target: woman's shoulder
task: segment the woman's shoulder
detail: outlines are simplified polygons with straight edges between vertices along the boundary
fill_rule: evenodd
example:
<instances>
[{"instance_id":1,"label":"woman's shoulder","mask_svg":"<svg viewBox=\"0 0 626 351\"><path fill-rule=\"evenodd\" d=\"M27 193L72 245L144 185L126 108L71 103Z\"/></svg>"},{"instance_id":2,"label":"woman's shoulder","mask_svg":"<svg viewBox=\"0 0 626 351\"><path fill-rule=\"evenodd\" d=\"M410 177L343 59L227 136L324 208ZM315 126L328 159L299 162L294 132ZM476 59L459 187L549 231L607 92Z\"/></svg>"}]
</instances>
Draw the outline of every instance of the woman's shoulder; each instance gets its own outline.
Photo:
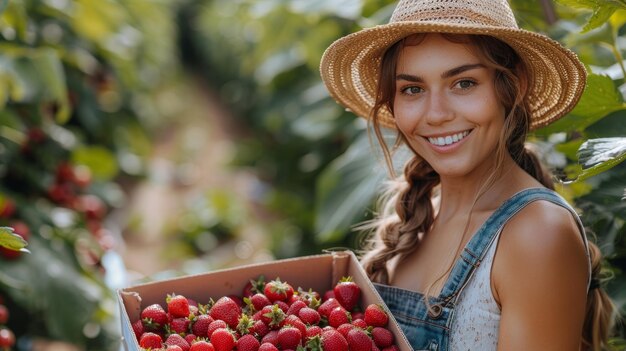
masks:
<instances>
[{"instance_id":1,"label":"woman's shoulder","mask_svg":"<svg viewBox=\"0 0 626 351\"><path fill-rule=\"evenodd\" d=\"M588 261L584 239L578 227L576 218L568 209L554 203L546 201L534 201L525 207L507 222L500 236L495 263L493 270L496 281L508 285L512 279L516 280L516 286L533 286L540 289L551 290L558 294L558 287L569 286L573 283L585 286L588 278Z\"/></svg>"}]
</instances>

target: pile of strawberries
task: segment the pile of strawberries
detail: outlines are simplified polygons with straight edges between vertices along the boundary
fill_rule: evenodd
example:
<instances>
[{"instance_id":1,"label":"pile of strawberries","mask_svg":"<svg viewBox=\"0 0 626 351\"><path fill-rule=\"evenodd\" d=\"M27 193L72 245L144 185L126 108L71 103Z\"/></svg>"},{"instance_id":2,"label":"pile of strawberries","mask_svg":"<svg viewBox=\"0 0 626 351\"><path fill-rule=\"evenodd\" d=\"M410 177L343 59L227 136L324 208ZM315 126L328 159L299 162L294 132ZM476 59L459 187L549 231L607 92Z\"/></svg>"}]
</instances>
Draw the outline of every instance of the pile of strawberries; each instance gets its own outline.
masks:
<instances>
[{"instance_id":1,"label":"pile of strawberries","mask_svg":"<svg viewBox=\"0 0 626 351\"><path fill-rule=\"evenodd\" d=\"M322 295L312 290L294 289L290 284L277 278L266 283L263 276L249 281L243 290L242 297L232 295L221 297L215 302L212 298L206 306L181 295L167 295L165 308L159 304L149 305L141 311L141 319L134 322L132 326L140 346L147 350L190 351L399 351L392 333L387 327L389 319L383 308L375 303L360 310L361 288L348 277L344 277L333 288Z\"/></svg>"}]
</instances>

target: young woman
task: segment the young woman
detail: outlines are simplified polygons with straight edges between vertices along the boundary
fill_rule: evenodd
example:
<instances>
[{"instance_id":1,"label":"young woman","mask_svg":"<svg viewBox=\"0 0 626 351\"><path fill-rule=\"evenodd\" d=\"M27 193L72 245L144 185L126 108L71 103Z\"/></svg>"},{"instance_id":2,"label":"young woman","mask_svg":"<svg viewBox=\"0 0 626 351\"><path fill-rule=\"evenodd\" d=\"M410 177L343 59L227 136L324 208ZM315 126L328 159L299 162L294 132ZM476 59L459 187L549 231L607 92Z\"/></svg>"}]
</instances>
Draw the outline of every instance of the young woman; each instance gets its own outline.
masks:
<instances>
[{"instance_id":1,"label":"young woman","mask_svg":"<svg viewBox=\"0 0 626 351\"><path fill-rule=\"evenodd\" d=\"M585 85L586 71L575 55L548 37L519 29L506 0L402 0L397 6L389 24L360 31L334 42L322 58L321 75L335 100L372 122L392 173L391 152L383 141L381 126L398 131L398 145L404 144L415 153L404 169L404 175L390 185L381 213L371 226L375 234L361 261L414 350L599 350L606 345L614 309L605 292L598 286L599 250L588 241L576 212L553 190L552 180L524 144L528 131L549 124L570 111L579 99Z\"/></svg>"}]
</instances>

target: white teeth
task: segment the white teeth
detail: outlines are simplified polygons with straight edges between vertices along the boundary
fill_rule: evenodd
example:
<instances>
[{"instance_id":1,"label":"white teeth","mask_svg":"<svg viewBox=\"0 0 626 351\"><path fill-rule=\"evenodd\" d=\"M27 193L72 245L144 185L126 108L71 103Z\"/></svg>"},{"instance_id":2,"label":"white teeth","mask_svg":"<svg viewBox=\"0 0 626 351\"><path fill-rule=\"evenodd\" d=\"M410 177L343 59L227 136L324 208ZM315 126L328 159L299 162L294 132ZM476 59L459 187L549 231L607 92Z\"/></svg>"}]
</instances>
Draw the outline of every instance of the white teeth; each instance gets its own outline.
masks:
<instances>
[{"instance_id":1,"label":"white teeth","mask_svg":"<svg viewBox=\"0 0 626 351\"><path fill-rule=\"evenodd\" d=\"M439 146L444 146L459 142L460 141L469 134L470 131L465 131L463 132L443 137L432 137L428 138L428 141L432 144Z\"/></svg>"}]
</instances>

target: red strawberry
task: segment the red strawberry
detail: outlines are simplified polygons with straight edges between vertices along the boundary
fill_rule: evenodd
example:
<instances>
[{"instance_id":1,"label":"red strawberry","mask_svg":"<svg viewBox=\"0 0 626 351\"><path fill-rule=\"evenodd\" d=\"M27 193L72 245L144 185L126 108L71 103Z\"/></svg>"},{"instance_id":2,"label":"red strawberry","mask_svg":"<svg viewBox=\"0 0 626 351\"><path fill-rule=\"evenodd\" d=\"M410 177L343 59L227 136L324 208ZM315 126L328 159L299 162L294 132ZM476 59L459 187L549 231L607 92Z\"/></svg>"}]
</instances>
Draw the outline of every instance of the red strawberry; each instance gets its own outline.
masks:
<instances>
[{"instance_id":1,"label":"red strawberry","mask_svg":"<svg viewBox=\"0 0 626 351\"><path fill-rule=\"evenodd\" d=\"M336 298L333 290L329 290L325 292L323 296L322 301L326 301L332 298Z\"/></svg>"},{"instance_id":2,"label":"red strawberry","mask_svg":"<svg viewBox=\"0 0 626 351\"><path fill-rule=\"evenodd\" d=\"M351 315L354 321L354 319L364 319L364 313L360 311L353 311L352 310Z\"/></svg>"},{"instance_id":3,"label":"red strawberry","mask_svg":"<svg viewBox=\"0 0 626 351\"><path fill-rule=\"evenodd\" d=\"M274 345L277 345L278 341L278 331L276 330L272 330L269 332L262 338L261 343L270 343Z\"/></svg>"},{"instance_id":4,"label":"red strawberry","mask_svg":"<svg viewBox=\"0 0 626 351\"><path fill-rule=\"evenodd\" d=\"M186 335L189 331L190 320L187 318L174 318L170 321L169 326L169 332L172 333L172 332L183 335Z\"/></svg>"},{"instance_id":5,"label":"red strawberry","mask_svg":"<svg viewBox=\"0 0 626 351\"><path fill-rule=\"evenodd\" d=\"M321 337L321 341L322 349L326 351L348 351L348 344L345 338L341 334L341 333L336 330L328 330L322 332Z\"/></svg>"},{"instance_id":6,"label":"red strawberry","mask_svg":"<svg viewBox=\"0 0 626 351\"><path fill-rule=\"evenodd\" d=\"M371 340L372 346L372 351L381 351L375 343L374 340Z\"/></svg>"},{"instance_id":7,"label":"red strawberry","mask_svg":"<svg viewBox=\"0 0 626 351\"><path fill-rule=\"evenodd\" d=\"M277 340L278 346L281 350L290 349L295 350L300 343L302 339L302 335L301 331L297 328L292 326L286 326L282 328L278 331Z\"/></svg>"},{"instance_id":8,"label":"red strawberry","mask_svg":"<svg viewBox=\"0 0 626 351\"><path fill-rule=\"evenodd\" d=\"M286 314L289 308L289 306L286 302L282 301L275 301L274 304L279 306L280 309Z\"/></svg>"},{"instance_id":9,"label":"red strawberry","mask_svg":"<svg viewBox=\"0 0 626 351\"><path fill-rule=\"evenodd\" d=\"M232 299L240 308L242 308L244 307L244 303L240 296L234 295L228 295L228 297Z\"/></svg>"},{"instance_id":10,"label":"red strawberry","mask_svg":"<svg viewBox=\"0 0 626 351\"><path fill-rule=\"evenodd\" d=\"M258 350L260 346L260 342L253 335L249 334L242 336L237 342L236 346L238 351L256 351Z\"/></svg>"},{"instance_id":11,"label":"red strawberry","mask_svg":"<svg viewBox=\"0 0 626 351\"><path fill-rule=\"evenodd\" d=\"M286 318L283 325L286 326L290 326L295 327L300 330L302 336L306 334L306 325L297 317L295 315L291 315Z\"/></svg>"},{"instance_id":12,"label":"red strawberry","mask_svg":"<svg viewBox=\"0 0 626 351\"><path fill-rule=\"evenodd\" d=\"M280 280L280 278L275 278L277 279L271 281L266 284L264 289L264 293L268 298L271 302L280 301L289 301L293 295L294 291L293 287L289 284Z\"/></svg>"},{"instance_id":13,"label":"red strawberry","mask_svg":"<svg viewBox=\"0 0 626 351\"><path fill-rule=\"evenodd\" d=\"M215 320L211 323L210 323L207 329L207 333L206 336L210 338L213 332L218 329L222 328L226 328L229 326L222 320Z\"/></svg>"},{"instance_id":14,"label":"red strawberry","mask_svg":"<svg viewBox=\"0 0 626 351\"><path fill-rule=\"evenodd\" d=\"M391 346L394 342L394 337L392 333L388 329L381 327L375 327L371 332L372 338L377 346L382 349Z\"/></svg>"},{"instance_id":15,"label":"red strawberry","mask_svg":"<svg viewBox=\"0 0 626 351\"><path fill-rule=\"evenodd\" d=\"M193 333L194 334L198 336L206 336L209 325L214 321L214 319L208 315L204 314L201 314L194 318L193 323L191 329Z\"/></svg>"},{"instance_id":16,"label":"red strawberry","mask_svg":"<svg viewBox=\"0 0 626 351\"><path fill-rule=\"evenodd\" d=\"M169 335L165 342L166 345L174 345L179 346L182 350L183 351L189 351L190 346L188 342L180 335L176 334L172 334L170 335Z\"/></svg>"},{"instance_id":17,"label":"red strawberry","mask_svg":"<svg viewBox=\"0 0 626 351\"><path fill-rule=\"evenodd\" d=\"M149 330L161 330L168 322L168 318L167 314L161 305L157 304L153 304L142 310L141 314L141 318L144 323L144 326Z\"/></svg>"},{"instance_id":18,"label":"red strawberry","mask_svg":"<svg viewBox=\"0 0 626 351\"><path fill-rule=\"evenodd\" d=\"M191 334L187 334L184 338L189 344L190 345L197 340L197 335L190 333Z\"/></svg>"},{"instance_id":19,"label":"red strawberry","mask_svg":"<svg viewBox=\"0 0 626 351\"><path fill-rule=\"evenodd\" d=\"M363 319L353 319L352 324L353 325L362 329L366 329L368 326L364 320ZM354 314L353 317L354 318Z\"/></svg>"},{"instance_id":20,"label":"red strawberry","mask_svg":"<svg viewBox=\"0 0 626 351\"><path fill-rule=\"evenodd\" d=\"M347 311L342 307L335 307L330 313L328 317L328 321L329 325L335 328L336 328L343 324L352 322L351 321L351 317L349 312Z\"/></svg>"},{"instance_id":21,"label":"red strawberry","mask_svg":"<svg viewBox=\"0 0 626 351\"><path fill-rule=\"evenodd\" d=\"M267 343L262 343L259 348L258 351L279 351L277 347L275 345L265 342Z\"/></svg>"},{"instance_id":22,"label":"red strawberry","mask_svg":"<svg viewBox=\"0 0 626 351\"><path fill-rule=\"evenodd\" d=\"M253 306L255 311L260 311L262 308L271 304L270 300L264 295L260 293L259 293L252 295L249 299Z\"/></svg>"},{"instance_id":23,"label":"red strawberry","mask_svg":"<svg viewBox=\"0 0 626 351\"><path fill-rule=\"evenodd\" d=\"M184 351L180 346L176 345L167 345L167 347L165 351Z\"/></svg>"},{"instance_id":24,"label":"red strawberry","mask_svg":"<svg viewBox=\"0 0 626 351\"><path fill-rule=\"evenodd\" d=\"M372 341L368 335L362 330L358 328L352 328L348 333L346 339L349 345L350 351L371 351L372 347Z\"/></svg>"},{"instance_id":25,"label":"red strawberry","mask_svg":"<svg viewBox=\"0 0 626 351\"><path fill-rule=\"evenodd\" d=\"M346 323L341 325L337 328L336 328L343 336L347 338L348 333L353 329L355 329L355 328L352 324L348 323Z\"/></svg>"},{"instance_id":26,"label":"red strawberry","mask_svg":"<svg viewBox=\"0 0 626 351\"><path fill-rule=\"evenodd\" d=\"M337 285L333 289L335 297L342 306L348 311L352 311L359 301L361 293L359 286L353 281L352 277L347 276L341 279Z\"/></svg>"},{"instance_id":27,"label":"red strawberry","mask_svg":"<svg viewBox=\"0 0 626 351\"><path fill-rule=\"evenodd\" d=\"M144 327L141 318L134 323L132 325L133 331L138 341L139 341L141 336L144 332ZM4 324L7 322L5 321L2 323L0 323L0 324ZM0 307L4 307L5 306L0 306Z\"/></svg>"},{"instance_id":28,"label":"red strawberry","mask_svg":"<svg viewBox=\"0 0 626 351\"><path fill-rule=\"evenodd\" d=\"M327 318L329 317L330 313L334 308L339 307L341 306L337 300L333 298L330 298L324 302L319 306L317 310L320 315L321 316Z\"/></svg>"},{"instance_id":29,"label":"red strawberry","mask_svg":"<svg viewBox=\"0 0 626 351\"><path fill-rule=\"evenodd\" d=\"M306 331L306 338L307 340L317 335L321 335L322 331L322 330L319 326L315 325L311 326L309 326Z\"/></svg>"},{"instance_id":30,"label":"red strawberry","mask_svg":"<svg viewBox=\"0 0 626 351\"><path fill-rule=\"evenodd\" d=\"M370 326L377 327L385 327L388 322L388 316L382 306L375 304L371 304L366 307L364 318L365 323Z\"/></svg>"},{"instance_id":31,"label":"red strawberry","mask_svg":"<svg viewBox=\"0 0 626 351\"><path fill-rule=\"evenodd\" d=\"M236 343L235 338L229 330L225 328L219 328L213 332L210 338L210 342L214 347L216 351L231 351L234 347Z\"/></svg>"},{"instance_id":32,"label":"red strawberry","mask_svg":"<svg viewBox=\"0 0 626 351\"><path fill-rule=\"evenodd\" d=\"M242 296L245 297L249 297L257 293L263 293L266 284L265 279L263 275L261 275L258 279L254 280L254 279L249 280L249 281L244 287L242 292Z\"/></svg>"},{"instance_id":33,"label":"red strawberry","mask_svg":"<svg viewBox=\"0 0 626 351\"><path fill-rule=\"evenodd\" d=\"M310 305L311 302L315 299L319 301L321 298L320 293L311 289L307 291L303 290L302 288L298 288L298 295L306 302Z\"/></svg>"},{"instance_id":34,"label":"red strawberry","mask_svg":"<svg viewBox=\"0 0 626 351\"><path fill-rule=\"evenodd\" d=\"M212 344L208 342L203 340L199 340L191 344L189 351L215 351L215 349Z\"/></svg>"},{"instance_id":35,"label":"red strawberry","mask_svg":"<svg viewBox=\"0 0 626 351\"><path fill-rule=\"evenodd\" d=\"M230 328L236 328L238 323L238 319L241 314L241 309L234 300L228 297L222 297L213 305L210 311L210 315L214 320L220 319L227 323Z\"/></svg>"},{"instance_id":36,"label":"red strawberry","mask_svg":"<svg viewBox=\"0 0 626 351\"><path fill-rule=\"evenodd\" d=\"M156 349L160 348L164 345L162 345L162 340L161 336L151 332L145 332L141 337L139 341L140 347L147 349L149 348Z\"/></svg>"},{"instance_id":37,"label":"red strawberry","mask_svg":"<svg viewBox=\"0 0 626 351\"><path fill-rule=\"evenodd\" d=\"M188 317L190 313L189 304L188 299L181 295L177 295L173 294L174 295L167 295L166 301L167 305L168 312L174 317Z\"/></svg>"},{"instance_id":38,"label":"red strawberry","mask_svg":"<svg viewBox=\"0 0 626 351\"><path fill-rule=\"evenodd\" d=\"M398 351L400 350L398 346L396 345L392 345L390 346L385 348L381 351Z\"/></svg>"},{"instance_id":39,"label":"red strawberry","mask_svg":"<svg viewBox=\"0 0 626 351\"><path fill-rule=\"evenodd\" d=\"M287 313L289 315L295 315L297 316L300 310L303 308L307 307L307 303L303 301L294 301L289 307Z\"/></svg>"},{"instance_id":40,"label":"red strawberry","mask_svg":"<svg viewBox=\"0 0 626 351\"><path fill-rule=\"evenodd\" d=\"M272 305L270 306L266 306L260 311L262 312L261 316L261 320L272 329L278 329L282 324L285 318L285 313L280 309L278 305Z\"/></svg>"},{"instance_id":41,"label":"red strawberry","mask_svg":"<svg viewBox=\"0 0 626 351\"><path fill-rule=\"evenodd\" d=\"M306 324L311 325L317 324L319 323L321 318L319 313L315 310L311 308L307 307L306 307L299 310L298 315L302 321Z\"/></svg>"},{"instance_id":42,"label":"red strawberry","mask_svg":"<svg viewBox=\"0 0 626 351\"><path fill-rule=\"evenodd\" d=\"M259 321L255 321L253 326L250 331L250 332L255 334L257 335L261 338L265 336L270 330L268 326L262 321L258 320Z\"/></svg>"}]
</instances>

